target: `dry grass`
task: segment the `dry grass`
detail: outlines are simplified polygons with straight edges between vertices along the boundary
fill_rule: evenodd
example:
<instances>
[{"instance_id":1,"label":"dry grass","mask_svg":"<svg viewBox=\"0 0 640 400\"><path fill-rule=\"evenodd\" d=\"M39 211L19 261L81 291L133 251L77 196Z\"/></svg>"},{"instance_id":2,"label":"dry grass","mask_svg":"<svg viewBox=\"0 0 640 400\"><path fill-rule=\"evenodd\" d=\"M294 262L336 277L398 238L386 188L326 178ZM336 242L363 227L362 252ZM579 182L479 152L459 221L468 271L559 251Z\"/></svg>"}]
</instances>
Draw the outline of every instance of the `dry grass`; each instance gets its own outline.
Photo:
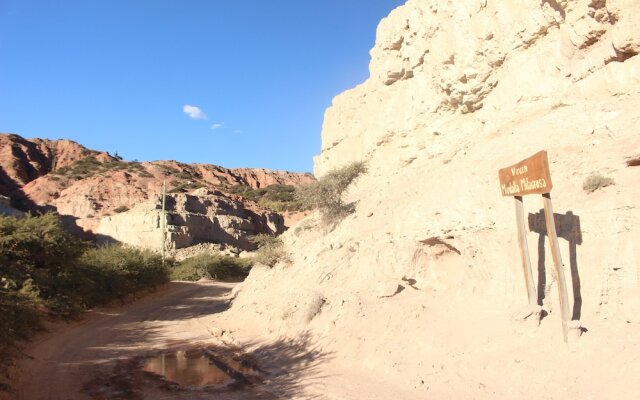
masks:
<instances>
[{"instance_id":1,"label":"dry grass","mask_svg":"<svg viewBox=\"0 0 640 400\"><path fill-rule=\"evenodd\" d=\"M609 177L606 177L598 173L594 173L586 179L583 183L583 190L587 193L591 193L601 188L607 187L615 184L613 179Z\"/></svg>"}]
</instances>

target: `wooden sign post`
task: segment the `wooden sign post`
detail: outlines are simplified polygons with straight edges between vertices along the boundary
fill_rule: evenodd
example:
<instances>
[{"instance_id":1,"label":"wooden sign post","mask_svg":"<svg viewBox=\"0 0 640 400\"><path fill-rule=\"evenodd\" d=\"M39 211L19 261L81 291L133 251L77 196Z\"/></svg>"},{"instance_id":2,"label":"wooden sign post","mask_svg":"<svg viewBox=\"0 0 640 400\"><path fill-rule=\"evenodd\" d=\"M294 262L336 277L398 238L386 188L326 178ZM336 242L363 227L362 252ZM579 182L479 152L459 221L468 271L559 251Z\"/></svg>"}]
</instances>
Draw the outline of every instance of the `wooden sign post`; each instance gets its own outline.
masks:
<instances>
[{"instance_id":1,"label":"wooden sign post","mask_svg":"<svg viewBox=\"0 0 640 400\"><path fill-rule=\"evenodd\" d=\"M563 330L564 341L568 342L568 333L570 318L567 290L562 261L560 255L550 194L552 183L549 170L547 152L542 151L509 167L498 170L502 194L504 196L513 196L515 201L518 241L526 285L529 304L537 307L537 298L533 278L524 224L523 196L531 194L541 194L543 198L547 231L555 269L557 277Z\"/></svg>"}]
</instances>

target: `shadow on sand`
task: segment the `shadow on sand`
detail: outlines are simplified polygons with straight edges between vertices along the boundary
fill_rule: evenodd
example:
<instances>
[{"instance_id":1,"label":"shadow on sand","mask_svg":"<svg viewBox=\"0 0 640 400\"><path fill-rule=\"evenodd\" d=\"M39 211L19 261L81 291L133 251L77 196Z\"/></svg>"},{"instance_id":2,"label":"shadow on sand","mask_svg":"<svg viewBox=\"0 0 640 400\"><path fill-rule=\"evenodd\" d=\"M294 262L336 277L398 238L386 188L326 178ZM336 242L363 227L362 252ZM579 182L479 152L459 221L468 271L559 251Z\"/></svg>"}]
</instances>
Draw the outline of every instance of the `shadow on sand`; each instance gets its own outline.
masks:
<instances>
[{"instance_id":1,"label":"shadow on sand","mask_svg":"<svg viewBox=\"0 0 640 400\"><path fill-rule=\"evenodd\" d=\"M579 320L581 316L582 299L581 292L581 284L577 261L577 245L582 245L582 234L580 226L580 217L569 211L565 214L560 214L554 213L554 219L558 238L566 240L569 245L569 261L574 302L573 303L572 320ZM538 304L543 305L544 298L546 297L546 286L547 284L545 264L545 239L547 232L544 209L541 209L537 214L529 213L528 218L529 231L539 233L538 242Z\"/></svg>"},{"instance_id":2,"label":"shadow on sand","mask_svg":"<svg viewBox=\"0 0 640 400\"><path fill-rule=\"evenodd\" d=\"M176 295L152 301L140 307L133 306L130 312L125 310L121 316L107 319L91 329L101 332L96 339L85 343L78 343L77 352L87 355L66 365L82 364L84 369L90 371L89 378L84 380L84 392L96 398L109 399L127 398L132 399L145 398L143 394L149 391L163 393L173 399L193 399L216 398L217 394L224 394L223 399L289 399L298 397L304 393L304 399L321 397L310 397L304 390L311 385L320 384L324 378L319 373L319 366L330 358L331 354L322 350L313 340L310 334L303 333L294 338L283 338L269 342L255 342L231 344L223 348L218 344L212 345L208 335L187 341L167 340L166 333L161 327L172 322L191 319L223 312L230 306L226 294L231 290L229 286L208 285L205 290L201 284L185 282L171 282L168 288L183 299L176 303ZM188 349L200 349L206 353L223 354L235 354L239 359L249 360L255 374L247 375L247 379L231 374L235 382L222 388L218 387L190 389L179 388L174 384L151 378L140 369L145 358L155 354ZM66 373L73 374L72 367Z\"/></svg>"}]
</instances>

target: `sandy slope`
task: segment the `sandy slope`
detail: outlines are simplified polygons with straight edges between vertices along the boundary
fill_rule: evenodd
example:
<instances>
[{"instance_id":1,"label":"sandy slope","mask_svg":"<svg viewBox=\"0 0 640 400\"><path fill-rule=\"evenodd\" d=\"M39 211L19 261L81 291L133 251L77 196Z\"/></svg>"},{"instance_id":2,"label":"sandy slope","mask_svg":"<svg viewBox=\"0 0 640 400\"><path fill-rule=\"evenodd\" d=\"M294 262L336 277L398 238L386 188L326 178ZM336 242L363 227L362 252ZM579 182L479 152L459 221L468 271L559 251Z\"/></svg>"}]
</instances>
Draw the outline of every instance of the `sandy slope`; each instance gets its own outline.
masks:
<instances>
[{"instance_id":1,"label":"sandy slope","mask_svg":"<svg viewBox=\"0 0 640 400\"><path fill-rule=\"evenodd\" d=\"M264 342L266 331L250 319L231 321L220 314L225 308L233 284L173 282L152 295L127 306L92 312L84 321L60 327L42 336L26 350L32 359L20 362L15 396L7 398L25 400L114 399L328 399L522 398L528 390L538 393L541 398L567 397L571 393L581 393L580 398L631 398L638 385L625 381L625 377L636 373L638 365L629 364L625 373L609 366L619 364L625 353L637 354L637 346L626 347L600 340L595 345L587 335L578 347L550 346L546 338L554 332L537 333L533 348L528 339L502 349L497 343L509 343L508 336L532 337L535 328L527 325L513 326L499 314L488 320L461 320L454 324L445 304L452 301L443 298L428 308L441 310L441 315L432 314L431 325L449 324L449 340L465 341L464 336L476 336L479 330L488 330L501 335L492 343L478 339L475 349L461 346L455 351L433 352L420 368L425 380L406 385L392 373L374 374L360 366L363 360L343 358L341 351L317 344L326 341L302 332L296 336ZM163 389L162 384L131 367L136 358L164 349L175 349L187 346L227 346L232 343L242 344L245 351L253 355L263 373L264 383L234 391L179 391ZM408 361L413 359L418 348L434 340L426 328L422 340L405 344L403 358ZM579 378L586 374L586 369L593 369L599 378L588 383ZM624 336L638 336L632 326L617 333ZM93 397L81 391L88 382L95 391ZM540 388L553 387L554 395L542 394ZM521 377L519 382L499 378L506 375ZM544 364L547 373L530 373ZM397 309L402 309L408 304L398 298ZM504 364L505 357L512 361L508 366ZM549 323L546 328L556 331ZM358 326L358 318L351 322Z\"/></svg>"}]
</instances>

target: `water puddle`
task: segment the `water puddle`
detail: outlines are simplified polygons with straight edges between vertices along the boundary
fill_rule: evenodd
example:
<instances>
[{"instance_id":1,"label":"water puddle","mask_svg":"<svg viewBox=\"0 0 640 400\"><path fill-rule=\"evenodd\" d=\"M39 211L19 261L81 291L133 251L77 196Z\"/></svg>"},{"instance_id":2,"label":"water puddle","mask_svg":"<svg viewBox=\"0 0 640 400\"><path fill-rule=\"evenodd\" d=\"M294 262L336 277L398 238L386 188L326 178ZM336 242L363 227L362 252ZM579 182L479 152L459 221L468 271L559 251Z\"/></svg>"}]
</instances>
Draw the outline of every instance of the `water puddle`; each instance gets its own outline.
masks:
<instances>
[{"instance_id":1,"label":"water puddle","mask_svg":"<svg viewBox=\"0 0 640 400\"><path fill-rule=\"evenodd\" d=\"M149 372L163 376L169 381L174 382L183 387L202 386L218 384L224 384L234 380L231 376L218 367L212 356L201 350L181 350L177 351L164 353L146 359L143 366L143 370Z\"/></svg>"}]
</instances>

